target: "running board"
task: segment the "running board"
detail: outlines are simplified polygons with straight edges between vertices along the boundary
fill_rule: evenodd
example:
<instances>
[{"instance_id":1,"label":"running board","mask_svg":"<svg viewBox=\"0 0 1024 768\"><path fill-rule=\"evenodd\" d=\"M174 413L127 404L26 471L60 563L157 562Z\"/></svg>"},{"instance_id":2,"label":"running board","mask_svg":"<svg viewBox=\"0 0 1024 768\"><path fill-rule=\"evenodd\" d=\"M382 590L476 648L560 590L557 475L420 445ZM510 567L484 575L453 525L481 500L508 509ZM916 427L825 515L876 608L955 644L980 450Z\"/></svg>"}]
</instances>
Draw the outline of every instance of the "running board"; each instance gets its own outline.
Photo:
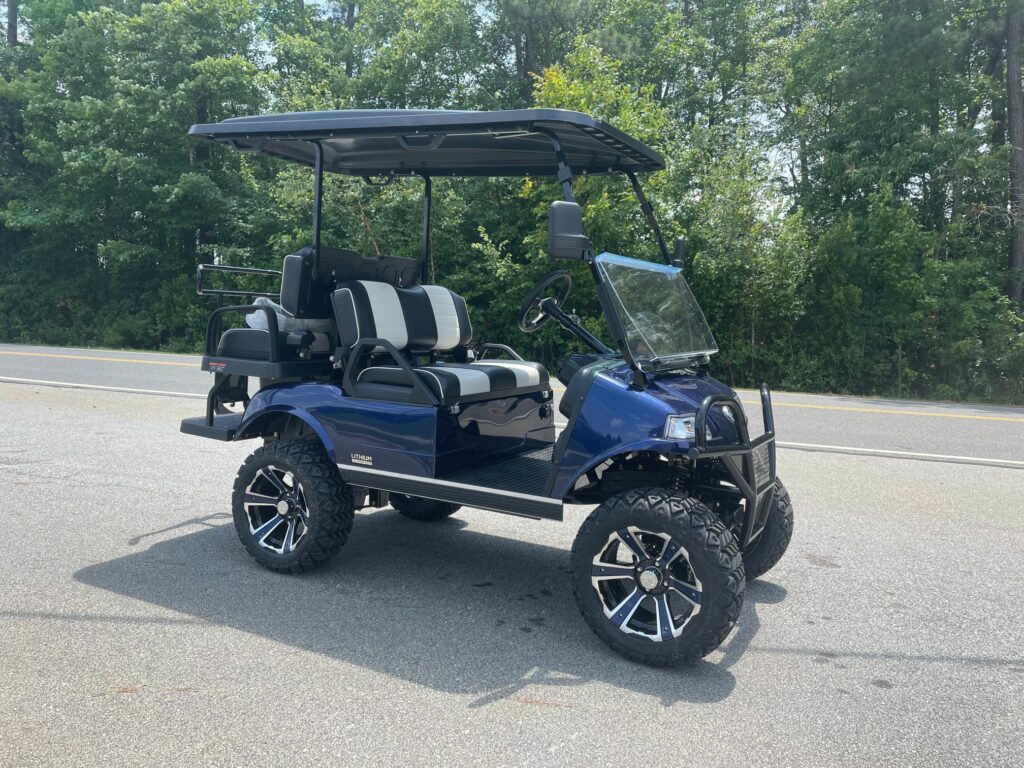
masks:
<instances>
[{"instance_id":1,"label":"running board","mask_svg":"<svg viewBox=\"0 0 1024 768\"><path fill-rule=\"evenodd\" d=\"M557 499L452 482L441 479L426 478L348 465L339 465L339 470L346 482L358 486L447 502L535 519L563 521L563 503Z\"/></svg>"}]
</instances>

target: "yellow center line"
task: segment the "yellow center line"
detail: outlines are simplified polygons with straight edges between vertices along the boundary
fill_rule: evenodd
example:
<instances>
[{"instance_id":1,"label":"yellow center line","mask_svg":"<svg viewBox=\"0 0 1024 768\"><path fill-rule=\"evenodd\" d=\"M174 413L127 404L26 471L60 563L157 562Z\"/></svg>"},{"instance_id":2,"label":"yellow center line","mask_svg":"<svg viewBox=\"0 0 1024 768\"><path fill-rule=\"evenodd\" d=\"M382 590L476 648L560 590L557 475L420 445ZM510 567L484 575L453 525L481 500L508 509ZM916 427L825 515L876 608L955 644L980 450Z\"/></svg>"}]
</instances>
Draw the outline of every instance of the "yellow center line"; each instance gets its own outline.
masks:
<instances>
[{"instance_id":1,"label":"yellow center line","mask_svg":"<svg viewBox=\"0 0 1024 768\"><path fill-rule=\"evenodd\" d=\"M958 414L941 412L847 406L801 403L781 402L774 399L772 403L773 408L784 407L818 410L853 412L876 414L970 420L993 421L1015 423L1024 423L1024 417L997 416L976 414ZM759 407L760 401L742 400L743 405Z\"/></svg>"},{"instance_id":2,"label":"yellow center line","mask_svg":"<svg viewBox=\"0 0 1024 768\"><path fill-rule=\"evenodd\" d=\"M167 361L112 357L32 352L0 350L0 355L6 355L32 357L62 359L132 364L155 365L183 367L198 369L198 365L194 362Z\"/></svg>"}]
</instances>

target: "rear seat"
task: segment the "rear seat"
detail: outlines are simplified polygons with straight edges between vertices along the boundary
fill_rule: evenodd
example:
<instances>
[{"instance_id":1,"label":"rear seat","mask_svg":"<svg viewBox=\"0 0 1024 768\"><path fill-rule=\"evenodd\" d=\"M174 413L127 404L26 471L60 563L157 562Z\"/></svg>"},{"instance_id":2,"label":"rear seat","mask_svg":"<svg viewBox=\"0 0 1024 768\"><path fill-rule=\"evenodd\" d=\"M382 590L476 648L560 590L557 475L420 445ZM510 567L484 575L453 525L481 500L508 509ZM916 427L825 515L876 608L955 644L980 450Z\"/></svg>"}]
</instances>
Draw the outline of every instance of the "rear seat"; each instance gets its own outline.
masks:
<instances>
[{"instance_id":1,"label":"rear seat","mask_svg":"<svg viewBox=\"0 0 1024 768\"><path fill-rule=\"evenodd\" d=\"M337 282L361 279L389 282L396 285L415 285L419 279L420 262L416 259L388 256L365 256L351 250L321 246L319 260L315 259L312 248L306 247L284 258L280 289L280 304L287 314L283 322L279 318L280 342L278 348L286 362L303 358L326 359L334 348L331 296ZM217 356L255 360L270 360L271 345L268 331L257 328L237 328L225 330L218 341Z\"/></svg>"},{"instance_id":2,"label":"rear seat","mask_svg":"<svg viewBox=\"0 0 1024 768\"><path fill-rule=\"evenodd\" d=\"M298 253L285 257L282 268L280 291L280 305L287 314L283 323L278 317L280 336L280 348L287 360L299 359L301 350L313 356L326 356L333 350L329 334L332 327L327 287L312 278L310 264L313 254L305 249ZM217 350L218 356L256 360L269 360L271 355L270 333L266 330L257 328L238 328L225 330L219 340ZM305 341L301 346L297 343L289 344L289 340L296 342Z\"/></svg>"},{"instance_id":3,"label":"rear seat","mask_svg":"<svg viewBox=\"0 0 1024 768\"><path fill-rule=\"evenodd\" d=\"M332 298L342 347L350 348L363 338L380 338L389 342L399 351L417 353L446 352L466 347L472 340L472 329L465 301L462 297L441 286L428 285L400 288L382 282L358 280L338 284ZM523 361L487 361L471 363L438 363L414 368L415 373L440 402L447 406L469 401L511 397L549 389L547 370L538 363ZM416 402L418 394L406 371L396 365L374 365L357 372L355 381L364 396L403 402Z\"/></svg>"},{"instance_id":4,"label":"rear seat","mask_svg":"<svg viewBox=\"0 0 1024 768\"><path fill-rule=\"evenodd\" d=\"M261 329L245 328L237 328L224 331L218 343L217 356L255 360L270 360L270 339L269 332ZM299 359L299 353L304 350L315 356L330 354L331 348L328 333L312 332L310 337L303 337L302 333L279 332L280 342L279 348L284 354L284 361ZM292 340L300 341L304 338L312 338L308 345L289 344L290 335Z\"/></svg>"}]
</instances>

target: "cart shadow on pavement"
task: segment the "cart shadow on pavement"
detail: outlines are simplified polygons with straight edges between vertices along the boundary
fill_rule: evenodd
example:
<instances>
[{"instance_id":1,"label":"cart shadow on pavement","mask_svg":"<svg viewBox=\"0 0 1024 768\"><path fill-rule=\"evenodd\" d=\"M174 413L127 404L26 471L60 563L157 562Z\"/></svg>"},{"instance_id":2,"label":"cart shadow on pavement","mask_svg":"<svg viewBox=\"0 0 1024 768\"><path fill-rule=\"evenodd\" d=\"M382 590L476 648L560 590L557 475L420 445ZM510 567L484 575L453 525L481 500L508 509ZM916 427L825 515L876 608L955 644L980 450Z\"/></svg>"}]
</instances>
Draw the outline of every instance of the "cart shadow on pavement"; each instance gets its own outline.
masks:
<instances>
[{"instance_id":1,"label":"cart shadow on pavement","mask_svg":"<svg viewBox=\"0 0 1024 768\"><path fill-rule=\"evenodd\" d=\"M737 629L714 659L686 667L654 670L625 660L606 648L589 630L578 613L569 588L569 552L563 549L472 531L458 517L432 525L413 523L389 509L358 515L351 539L334 562L316 572L288 577L263 570L241 549L231 524L214 525L211 516L189 521L202 529L168 539L165 532L137 535L128 541L138 552L78 570L76 581L190 616L204 625L226 626L445 692L475 697L468 706L478 707L508 698L540 705L564 706L538 698L537 689L554 690L596 682L632 690L657 698L665 707L680 702L707 704L724 700L736 686L730 668L743 654L758 630L756 602L775 603L786 596L783 588L762 581L748 585L747 600ZM149 545L139 544L149 537L162 538Z\"/></svg>"}]
</instances>

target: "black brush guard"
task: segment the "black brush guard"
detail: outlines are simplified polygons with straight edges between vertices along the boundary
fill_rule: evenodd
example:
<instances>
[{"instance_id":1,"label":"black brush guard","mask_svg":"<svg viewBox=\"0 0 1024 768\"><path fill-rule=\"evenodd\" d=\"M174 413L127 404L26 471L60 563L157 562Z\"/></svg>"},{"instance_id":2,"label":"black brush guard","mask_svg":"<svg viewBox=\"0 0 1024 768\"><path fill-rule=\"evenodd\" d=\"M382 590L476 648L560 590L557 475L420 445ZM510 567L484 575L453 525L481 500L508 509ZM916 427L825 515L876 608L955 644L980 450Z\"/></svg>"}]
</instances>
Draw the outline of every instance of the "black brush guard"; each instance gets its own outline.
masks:
<instances>
[{"instance_id":1,"label":"black brush guard","mask_svg":"<svg viewBox=\"0 0 1024 768\"><path fill-rule=\"evenodd\" d=\"M702 401L695 418L695 445L689 450L689 458L695 460L719 459L744 500L746 513L740 533L741 547L749 545L763 530L773 500L776 474L776 454L774 422L769 388L763 383L760 392L765 433L754 440L750 440L745 412L736 398L724 395L710 395ZM723 446L707 447L707 418L712 409L730 407L734 417L733 421L739 438L737 442ZM708 488L714 492L721 490Z\"/></svg>"}]
</instances>

